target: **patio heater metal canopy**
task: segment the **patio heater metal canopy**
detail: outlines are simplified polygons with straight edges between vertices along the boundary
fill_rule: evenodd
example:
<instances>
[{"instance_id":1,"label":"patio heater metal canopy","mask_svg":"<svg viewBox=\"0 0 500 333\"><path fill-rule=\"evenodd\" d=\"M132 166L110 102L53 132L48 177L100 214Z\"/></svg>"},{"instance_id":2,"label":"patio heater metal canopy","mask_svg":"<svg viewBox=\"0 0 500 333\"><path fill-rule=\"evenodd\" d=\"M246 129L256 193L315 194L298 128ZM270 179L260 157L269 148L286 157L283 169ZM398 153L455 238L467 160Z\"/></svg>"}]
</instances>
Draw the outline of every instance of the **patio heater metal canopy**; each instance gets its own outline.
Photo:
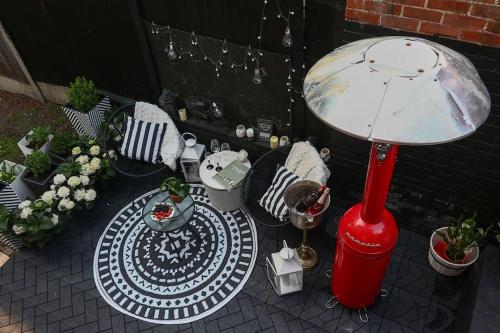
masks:
<instances>
[{"instance_id":1,"label":"patio heater metal canopy","mask_svg":"<svg viewBox=\"0 0 500 333\"><path fill-rule=\"evenodd\" d=\"M426 145L450 142L470 135L487 119L491 104L488 92L472 63L464 56L442 45L420 38L394 36L360 40L338 48L318 61L307 73L304 84L304 94L307 105L316 116L329 126L351 136L373 142L364 193L362 202L349 209L340 220L332 280L332 292L339 302L351 308L364 308L373 303L378 295L385 271L397 240L398 230L394 219L389 211L384 209L399 145Z\"/></svg>"}]
</instances>

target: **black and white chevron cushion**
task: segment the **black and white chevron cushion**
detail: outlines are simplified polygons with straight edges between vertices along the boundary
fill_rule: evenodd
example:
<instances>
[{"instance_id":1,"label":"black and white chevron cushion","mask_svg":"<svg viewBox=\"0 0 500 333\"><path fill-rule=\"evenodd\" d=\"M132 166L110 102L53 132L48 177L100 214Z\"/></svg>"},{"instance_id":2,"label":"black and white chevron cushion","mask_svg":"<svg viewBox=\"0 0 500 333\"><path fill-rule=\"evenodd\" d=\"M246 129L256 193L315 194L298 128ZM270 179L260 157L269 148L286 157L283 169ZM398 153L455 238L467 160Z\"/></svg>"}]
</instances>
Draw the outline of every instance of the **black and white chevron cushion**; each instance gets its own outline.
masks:
<instances>
[{"instance_id":1,"label":"black and white chevron cushion","mask_svg":"<svg viewBox=\"0 0 500 333\"><path fill-rule=\"evenodd\" d=\"M267 190L259 201L259 204L267 211L272 215L277 218L281 221L284 221L286 216L288 212L284 199L284 193L286 188L302 178L291 172L284 167L280 166L277 171L272 181L271 186Z\"/></svg>"},{"instance_id":2,"label":"black and white chevron cushion","mask_svg":"<svg viewBox=\"0 0 500 333\"><path fill-rule=\"evenodd\" d=\"M164 135L167 127L167 123L155 123L147 122L128 117L127 119L125 137L121 149L121 154L131 159L143 161L151 163L159 163L161 159L159 154Z\"/></svg>"}]
</instances>

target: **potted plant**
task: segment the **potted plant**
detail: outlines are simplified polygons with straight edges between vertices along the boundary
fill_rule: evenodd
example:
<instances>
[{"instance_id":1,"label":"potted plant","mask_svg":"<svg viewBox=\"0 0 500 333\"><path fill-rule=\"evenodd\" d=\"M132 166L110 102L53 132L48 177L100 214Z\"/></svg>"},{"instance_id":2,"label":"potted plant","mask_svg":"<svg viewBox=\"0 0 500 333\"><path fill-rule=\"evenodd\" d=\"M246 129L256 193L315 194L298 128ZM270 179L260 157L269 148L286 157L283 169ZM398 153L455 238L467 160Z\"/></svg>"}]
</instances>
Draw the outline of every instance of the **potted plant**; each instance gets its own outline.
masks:
<instances>
[{"instance_id":1,"label":"potted plant","mask_svg":"<svg viewBox=\"0 0 500 333\"><path fill-rule=\"evenodd\" d=\"M28 173L22 178L26 181L39 186L45 187L50 179L56 168L51 162L49 155L40 151L36 151L26 157L26 166Z\"/></svg>"},{"instance_id":2,"label":"potted plant","mask_svg":"<svg viewBox=\"0 0 500 333\"><path fill-rule=\"evenodd\" d=\"M49 152L50 146L51 141L53 136L50 132L50 127L37 127L32 129L29 133L18 142L19 147L25 156L29 155L34 151L39 150L45 153Z\"/></svg>"},{"instance_id":3,"label":"potted plant","mask_svg":"<svg viewBox=\"0 0 500 333\"><path fill-rule=\"evenodd\" d=\"M431 235L428 257L430 264L437 272L447 276L456 276L461 274L465 269L473 264L479 258L479 244L487 235L492 226L488 227L486 230L476 226L475 215L468 217L462 216L456 220L455 225L439 228Z\"/></svg>"},{"instance_id":4,"label":"potted plant","mask_svg":"<svg viewBox=\"0 0 500 333\"><path fill-rule=\"evenodd\" d=\"M12 232L20 238L24 245L29 246L35 244L41 247L52 238L55 233L59 232L59 216L53 213L50 205L41 199L38 199L33 202L27 200L20 203L19 207L9 212L9 216L8 223L11 227Z\"/></svg>"},{"instance_id":5,"label":"potted plant","mask_svg":"<svg viewBox=\"0 0 500 333\"><path fill-rule=\"evenodd\" d=\"M54 135L49 152L49 154L56 163L60 163L66 161L71 154L72 149L77 143L78 137L75 133L68 134L70 133L58 133Z\"/></svg>"},{"instance_id":6,"label":"potted plant","mask_svg":"<svg viewBox=\"0 0 500 333\"><path fill-rule=\"evenodd\" d=\"M168 191L173 202L176 203L181 203L185 197L189 194L189 190L190 188L188 184L182 182L180 178L174 177L169 177L162 181L160 189L163 191Z\"/></svg>"},{"instance_id":7,"label":"potted plant","mask_svg":"<svg viewBox=\"0 0 500 333\"><path fill-rule=\"evenodd\" d=\"M23 178L28 172L25 166L13 163L13 162L5 160L0 163L0 203L11 209L17 207L18 203L27 198L32 198L33 194L27 185L23 182Z\"/></svg>"},{"instance_id":8,"label":"potted plant","mask_svg":"<svg viewBox=\"0 0 500 333\"><path fill-rule=\"evenodd\" d=\"M95 139L99 133L102 121L104 120L105 112L111 109L111 102L107 96L100 97L92 80L88 80L84 77L77 77L74 82L70 83L70 86L68 90L68 104L63 107L63 110L69 119L70 122L78 134L85 135Z\"/></svg>"}]
</instances>

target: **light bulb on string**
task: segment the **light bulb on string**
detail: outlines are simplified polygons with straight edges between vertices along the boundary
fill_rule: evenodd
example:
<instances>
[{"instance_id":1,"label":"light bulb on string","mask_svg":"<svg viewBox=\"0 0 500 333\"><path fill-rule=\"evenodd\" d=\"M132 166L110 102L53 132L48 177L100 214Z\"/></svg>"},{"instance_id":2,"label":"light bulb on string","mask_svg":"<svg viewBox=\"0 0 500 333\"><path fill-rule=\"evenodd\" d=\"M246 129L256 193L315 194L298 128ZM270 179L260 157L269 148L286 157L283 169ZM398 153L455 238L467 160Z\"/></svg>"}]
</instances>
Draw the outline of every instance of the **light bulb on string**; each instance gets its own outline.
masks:
<instances>
[{"instance_id":1,"label":"light bulb on string","mask_svg":"<svg viewBox=\"0 0 500 333\"><path fill-rule=\"evenodd\" d=\"M168 47L165 50L166 54L167 52L167 57L172 60L174 60L178 58L177 53L174 47L172 40L169 43Z\"/></svg>"},{"instance_id":2,"label":"light bulb on string","mask_svg":"<svg viewBox=\"0 0 500 333\"><path fill-rule=\"evenodd\" d=\"M227 44L226 39L224 39L222 49L222 53L225 54L228 52Z\"/></svg>"},{"instance_id":3,"label":"light bulb on string","mask_svg":"<svg viewBox=\"0 0 500 333\"><path fill-rule=\"evenodd\" d=\"M291 33L290 28L287 24L287 26L284 33L282 40L282 45L286 47L291 47L293 43L293 39Z\"/></svg>"},{"instance_id":4,"label":"light bulb on string","mask_svg":"<svg viewBox=\"0 0 500 333\"><path fill-rule=\"evenodd\" d=\"M254 74L252 78L252 82L257 85L261 84L263 80L259 67L256 67L254 71Z\"/></svg>"}]
</instances>

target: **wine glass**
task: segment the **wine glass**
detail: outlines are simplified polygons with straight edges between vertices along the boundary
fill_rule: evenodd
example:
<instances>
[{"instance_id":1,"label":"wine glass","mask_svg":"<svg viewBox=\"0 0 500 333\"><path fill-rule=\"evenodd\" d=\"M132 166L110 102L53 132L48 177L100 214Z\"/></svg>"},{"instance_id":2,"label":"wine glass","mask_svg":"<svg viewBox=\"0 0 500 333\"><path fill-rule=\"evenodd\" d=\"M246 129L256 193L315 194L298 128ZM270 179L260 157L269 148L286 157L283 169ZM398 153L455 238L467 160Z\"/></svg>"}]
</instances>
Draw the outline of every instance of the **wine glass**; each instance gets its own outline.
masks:
<instances>
[{"instance_id":1,"label":"wine glass","mask_svg":"<svg viewBox=\"0 0 500 333\"><path fill-rule=\"evenodd\" d=\"M205 159L209 160L208 161L208 165L207 163L206 167L208 170L212 170L214 167L214 166L211 162L209 158L211 157L209 156L213 154L212 153L207 151L205 153Z\"/></svg>"},{"instance_id":2,"label":"wine glass","mask_svg":"<svg viewBox=\"0 0 500 333\"><path fill-rule=\"evenodd\" d=\"M222 151L229 151L230 149L230 145L227 143L222 143L220 149Z\"/></svg>"},{"instance_id":3,"label":"wine glass","mask_svg":"<svg viewBox=\"0 0 500 333\"><path fill-rule=\"evenodd\" d=\"M218 140L217 139L213 139L212 141L211 139L211 145L210 145L212 152L216 153L220 151L221 149L221 147Z\"/></svg>"}]
</instances>

